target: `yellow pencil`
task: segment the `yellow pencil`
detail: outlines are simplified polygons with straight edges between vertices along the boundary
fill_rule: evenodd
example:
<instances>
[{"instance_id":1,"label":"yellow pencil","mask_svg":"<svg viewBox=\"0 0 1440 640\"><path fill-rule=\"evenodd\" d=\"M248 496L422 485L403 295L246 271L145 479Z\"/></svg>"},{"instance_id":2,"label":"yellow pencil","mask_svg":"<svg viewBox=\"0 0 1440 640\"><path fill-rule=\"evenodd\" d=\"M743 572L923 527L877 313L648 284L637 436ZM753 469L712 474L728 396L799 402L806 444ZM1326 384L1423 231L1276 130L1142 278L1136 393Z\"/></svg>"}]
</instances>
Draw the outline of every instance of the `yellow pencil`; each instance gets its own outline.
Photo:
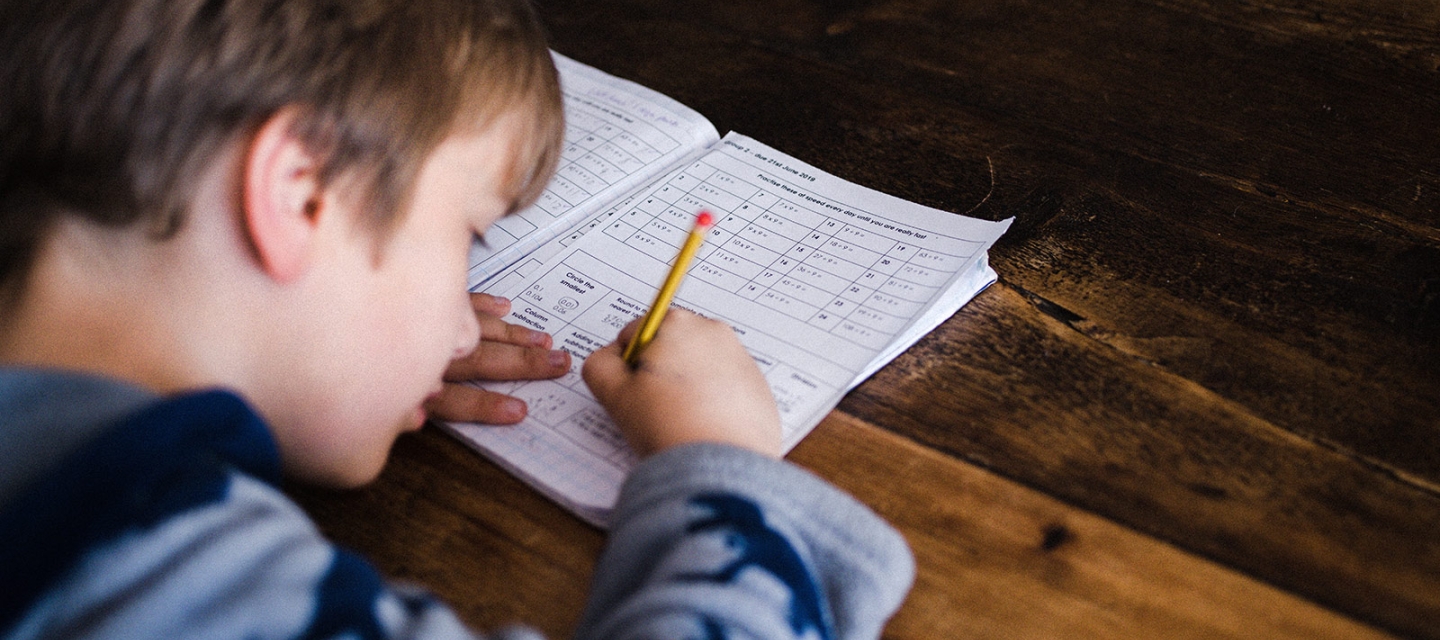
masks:
<instances>
[{"instance_id":1,"label":"yellow pencil","mask_svg":"<svg viewBox=\"0 0 1440 640\"><path fill-rule=\"evenodd\" d=\"M624 360L633 367L636 363L640 352L652 341L670 305L675 293L688 270L689 265L702 243L707 232L714 223L712 215L706 211L701 211L697 217L693 228L679 252L650 309L644 317L636 334L629 343L623 353Z\"/></svg>"}]
</instances>

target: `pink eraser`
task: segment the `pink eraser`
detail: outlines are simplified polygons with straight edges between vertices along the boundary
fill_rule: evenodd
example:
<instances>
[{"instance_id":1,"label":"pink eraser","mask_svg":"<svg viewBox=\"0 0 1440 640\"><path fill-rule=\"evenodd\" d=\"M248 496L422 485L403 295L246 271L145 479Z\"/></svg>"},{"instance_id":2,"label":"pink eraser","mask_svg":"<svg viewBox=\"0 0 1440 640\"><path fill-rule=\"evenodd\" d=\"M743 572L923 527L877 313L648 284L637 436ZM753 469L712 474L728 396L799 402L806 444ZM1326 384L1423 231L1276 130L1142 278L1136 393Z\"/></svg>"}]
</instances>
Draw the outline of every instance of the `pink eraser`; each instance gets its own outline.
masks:
<instances>
[{"instance_id":1,"label":"pink eraser","mask_svg":"<svg viewBox=\"0 0 1440 640\"><path fill-rule=\"evenodd\" d=\"M699 227L710 227L713 223L713 216L707 211L701 211L697 217L696 224Z\"/></svg>"}]
</instances>

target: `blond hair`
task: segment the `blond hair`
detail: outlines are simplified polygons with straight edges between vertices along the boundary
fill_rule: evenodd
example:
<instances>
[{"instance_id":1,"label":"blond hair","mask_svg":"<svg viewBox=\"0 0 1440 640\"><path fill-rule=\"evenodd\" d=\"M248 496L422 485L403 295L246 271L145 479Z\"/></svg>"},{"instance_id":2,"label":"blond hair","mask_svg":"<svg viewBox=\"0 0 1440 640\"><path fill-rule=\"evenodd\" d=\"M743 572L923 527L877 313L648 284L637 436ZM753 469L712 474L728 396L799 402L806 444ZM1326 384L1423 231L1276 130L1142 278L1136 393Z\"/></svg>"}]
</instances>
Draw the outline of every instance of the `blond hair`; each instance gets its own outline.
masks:
<instances>
[{"instance_id":1,"label":"blond hair","mask_svg":"<svg viewBox=\"0 0 1440 640\"><path fill-rule=\"evenodd\" d=\"M281 108L300 107L295 132L322 161L320 180L354 179L365 204L363 223L383 235L404 209L422 162L449 133L480 127L501 113L518 107L530 116L529 131L510 176L517 204L533 202L554 170L564 132L558 83L539 20L527 0L5 0L0 12L0 84L12 93L0 103L0 286L21 288L39 245L58 217L72 214L114 228L142 224L156 239L170 237L183 226L194 182L219 151L247 136Z\"/></svg>"}]
</instances>

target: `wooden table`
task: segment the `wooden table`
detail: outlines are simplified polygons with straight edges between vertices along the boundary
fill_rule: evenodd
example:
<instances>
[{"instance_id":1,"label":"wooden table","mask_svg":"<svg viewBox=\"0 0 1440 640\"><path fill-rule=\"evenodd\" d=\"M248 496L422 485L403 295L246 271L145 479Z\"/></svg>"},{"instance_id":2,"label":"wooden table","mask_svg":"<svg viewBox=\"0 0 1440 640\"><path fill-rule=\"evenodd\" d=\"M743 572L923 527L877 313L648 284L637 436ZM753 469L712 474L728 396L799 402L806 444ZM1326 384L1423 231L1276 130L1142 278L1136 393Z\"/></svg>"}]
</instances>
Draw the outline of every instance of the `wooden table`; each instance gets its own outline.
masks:
<instances>
[{"instance_id":1,"label":"wooden table","mask_svg":"<svg viewBox=\"0 0 1440 640\"><path fill-rule=\"evenodd\" d=\"M943 210L1017 222L990 254L1001 281L847 398L789 457L857 495L904 531L918 558L918 582L885 634L891 638L1440 637L1440 6L1432 0L1148 0L644 1L551 0L541 8L558 52L665 92L709 116L721 131L738 130L847 179ZM602 536L433 428L403 439L378 484L354 493L295 492L328 534L374 558L391 577L425 583L480 629L520 620L564 638L578 616Z\"/></svg>"}]
</instances>

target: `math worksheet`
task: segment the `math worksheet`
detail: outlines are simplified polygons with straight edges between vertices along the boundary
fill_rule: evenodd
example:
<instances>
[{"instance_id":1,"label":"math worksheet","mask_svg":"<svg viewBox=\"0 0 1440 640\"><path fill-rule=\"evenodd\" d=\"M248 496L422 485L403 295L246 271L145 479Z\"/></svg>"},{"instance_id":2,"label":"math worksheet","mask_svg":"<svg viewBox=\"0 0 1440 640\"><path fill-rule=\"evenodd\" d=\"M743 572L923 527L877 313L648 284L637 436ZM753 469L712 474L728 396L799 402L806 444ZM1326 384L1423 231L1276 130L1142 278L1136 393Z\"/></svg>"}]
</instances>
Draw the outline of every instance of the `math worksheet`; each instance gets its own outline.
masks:
<instances>
[{"instance_id":1,"label":"math worksheet","mask_svg":"<svg viewBox=\"0 0 1440 640\"><path fill-rule=\"evenodd\" d=\"M785 451L797 444L847 392L944 320L996 279L986 260L986 251L1011 222L989 222L924 207L838 178L735 132L705 144L704 133L689 136L703 145L687 153L663 148L665 126L702 131L674 114L687 108L653 92L625 93L627 83L584 66L588 74L575 81L563 74L570 127L559 176L526 220L508 221L500 241L473 257L471 277L474 289L513 300L507 321L553 334L557 346L574 355L572 372L556 380L484 384L485 388L524 399L531 409L524 423L508 429L464 424L446 425L456 436L586 520L603 527L626 474L637 462L618 430L586 388L579 374L585 356L616 338L620 328L646 312L699 211L710 211L717 219L676 296L675 305L730 323L767 378L782 415ZM618 168L646 148L677 157L658 176Z\"/></svg>"}]
</instances>

